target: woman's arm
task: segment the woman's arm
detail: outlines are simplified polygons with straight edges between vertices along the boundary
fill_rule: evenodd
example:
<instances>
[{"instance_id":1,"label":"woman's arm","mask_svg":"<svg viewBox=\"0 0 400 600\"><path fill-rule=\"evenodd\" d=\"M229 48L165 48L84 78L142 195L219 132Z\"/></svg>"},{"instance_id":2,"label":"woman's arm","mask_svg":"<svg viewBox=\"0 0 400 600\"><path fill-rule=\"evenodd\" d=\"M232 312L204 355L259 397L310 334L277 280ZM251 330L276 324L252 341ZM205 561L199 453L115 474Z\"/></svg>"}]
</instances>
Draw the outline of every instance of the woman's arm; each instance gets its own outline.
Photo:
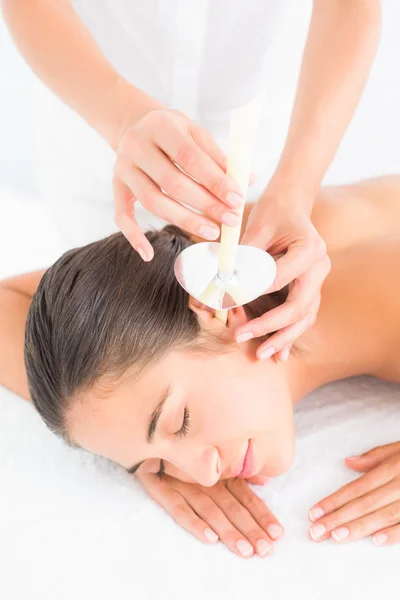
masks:
<instances>
[{"instance_id":1,"label":"woman's arm","mask_svg":"<svg viewBox=\"0 0 400 600\"><path fill-rule=\"evenodd\" d=\"M40 79L101 135L117 153L113 180L114 188L115 222L127 239L144 260L152 260L153 249L141 230L132 209L133 197L150 212L193 233L197 233L207 239L216 239L220 230L206 217L211 216L234 227L237 218L234 209L242 205L239 185L225 174L226 157L210 134L182 114L165 107L122 77L107 60L68 0L2 0L4 17L21 53ZM199 213L191 212L183 203L195 208Z\"/></svg>"},{"instance_id":2,"label":"woman's arm","mask_svg":"<svg viewBox=\"0 0 400 600\"><path fill-rule=\"evenodd\" d=\"M33 295L45 271L41 270L9 278L0 282L0 384L28 400L30 400L24 361L24 340L26 319Z\"/></svg>"},{"instance_id":3,"label":"woman's arm","mask_svg":"<svg viewBox=\"0 0 400 600\"><path fill-rule=\"evenodd\" d=\"M242 335L258 337L279 330L257 349L257 358L274 355L284 360L292 343L308 329L316 317L319 308L321 287L331 267L323 240L312 225L310 215L322 179L337 149L361 95L377 46L380 29L380 0L314 0L314 9L302 63L295 102L286 142L276 170L254 209L243 237L243 243L253 245L269 251L284 253L277 261L277 276L270 292L278 291L290 283L296 281L283 305L237 329L235 333L236 340Z\"/></svg>"},{"instance_id":4,"label":"woman's arm","mask_svg":"<svg viewBox=\"0 0 400 600\"><path fill-rule=\"evenodd\" d=\"M107 60L68 0L1 0L4 18L21 54L41 80L64 101L75 110L116 150L121 136L126 127L136 122L150 110L162 107L158 102L125 80L112 66Z\"/></svg>"},{"instance_id":5,"label":"woman's arm","mask_svg":"<svg viewBox=\"0 0 400 600\"><path fill-rule=\"evenodd\" d=\"M322 179L336 152L362 94L377 49L381 28L380 0L314 0L312 16L301 68L293 111L287 138L278 166L265 192L267 198L279 197L279 202L288 206L288 210L301 206L310 213Z\"/></svg>"}]
</instances>

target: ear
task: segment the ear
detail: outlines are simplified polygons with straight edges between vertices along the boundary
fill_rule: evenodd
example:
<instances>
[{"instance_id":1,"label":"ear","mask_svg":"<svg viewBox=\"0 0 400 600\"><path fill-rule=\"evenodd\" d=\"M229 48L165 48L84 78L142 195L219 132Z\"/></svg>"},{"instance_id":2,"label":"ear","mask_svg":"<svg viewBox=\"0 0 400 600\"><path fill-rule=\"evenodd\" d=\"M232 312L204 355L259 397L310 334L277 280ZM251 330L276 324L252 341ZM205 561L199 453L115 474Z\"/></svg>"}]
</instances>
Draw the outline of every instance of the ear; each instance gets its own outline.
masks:
<instances>
[{"instance_id":1,"label":"ear","mask_svg":"<svg viewBox=\"0 0 400 600\"><path fill-rule=\"evenodd\" d=\"M189 296L189 300L188 305L191 310L197 315L200 320L206 322L210 322L214 318L215 314L215 310L207 306L191 296Z\"/></svg>"},{"instance_id":2,"label":"ear","mask_svg":"<svg viewBox=\"0 0 400 600\"><path fill-rule=\"evenodd\" d=\"M198 317L201 321L211 324L215 322L215 309L209 307L189 295L189 301L188 306ZM230 328L235 328L247 323L248 319L243 306L229 309L228 314L227 326Z\"/></svg>"},{"instance_id":3,"label":"ear","mask_svg":"<svg viewBox=\"0 0 400 600\"><path fill-rule=\"evenodd\" d=\"M236 328L240 326L245 325L248 321L247 315L243 306L239 306L229 310L228 315L228 326L231 328Z\"/></svg>"}]
</instances>

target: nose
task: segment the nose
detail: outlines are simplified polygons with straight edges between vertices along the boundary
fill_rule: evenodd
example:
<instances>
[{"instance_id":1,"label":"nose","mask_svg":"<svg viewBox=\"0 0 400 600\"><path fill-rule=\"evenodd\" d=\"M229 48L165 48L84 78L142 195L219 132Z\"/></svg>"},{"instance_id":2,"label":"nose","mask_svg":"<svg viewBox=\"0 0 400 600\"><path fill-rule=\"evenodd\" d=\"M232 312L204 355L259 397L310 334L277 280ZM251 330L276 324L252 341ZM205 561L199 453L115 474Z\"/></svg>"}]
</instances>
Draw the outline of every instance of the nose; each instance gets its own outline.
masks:
<instances>
[{"instance_id":1,"label":"nose","mask_svg":"<svg viewBox=\"0 0 400 600\"><path fill-rule=\"evenodd\" d=\"M205 445L197 447L192 446L184 448L175 448L175 456L171 456L171 463L186 474L193 478L196 482L205 487L211 487L217 483L222 473L222 466L218 451L214 446L203 447Z\"/></svg>"}]
</instances>

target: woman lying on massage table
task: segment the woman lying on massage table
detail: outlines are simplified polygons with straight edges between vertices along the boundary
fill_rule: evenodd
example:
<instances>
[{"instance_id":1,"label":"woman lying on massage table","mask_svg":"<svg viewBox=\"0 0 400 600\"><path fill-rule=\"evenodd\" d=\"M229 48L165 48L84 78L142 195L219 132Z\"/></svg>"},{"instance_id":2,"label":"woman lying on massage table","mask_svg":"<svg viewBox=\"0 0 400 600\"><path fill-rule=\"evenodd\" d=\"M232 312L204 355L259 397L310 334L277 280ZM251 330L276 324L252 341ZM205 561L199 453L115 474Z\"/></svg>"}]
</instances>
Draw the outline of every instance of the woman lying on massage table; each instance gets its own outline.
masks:
<instances>
[{"instance_id":1,"label":"woman lying on massage table","mask_svg":"<svg viewBox=\"0 0 400 600\"><path fill-rule=\"evenodd\" d=\"M33 402L46 424L69 443L113 460L137 476L151 496L165 508L177 522L202 541L222 541L239 556L268 555L284 529L246 482L260 483L289 469L294 458L295 438L292 408L308 393L326 383L362 373L400 383L400 277L400 175L322 190L313 212L313 223L327 244L333 267L322 289L322 300L316 323L293 346L285 361L255 359L259 339L236 344L232 329L284 301L287 290L264 296L249 305L231 310L227 327L214 317L213 312L187 296L174 277L173 266L176 257L191 242L176 226L146 233L156 252L153 261L144 263L120 233L67 253L48 269L7 279L0 286L0 383ZM341 543L372 535L376 544L400 542L400 441L345 460L350 467L364 475L316 504L310 512L310 539L321 541L330 537ZM252 207L246 206L246 219Z\"/></svg>"}]
</instances>

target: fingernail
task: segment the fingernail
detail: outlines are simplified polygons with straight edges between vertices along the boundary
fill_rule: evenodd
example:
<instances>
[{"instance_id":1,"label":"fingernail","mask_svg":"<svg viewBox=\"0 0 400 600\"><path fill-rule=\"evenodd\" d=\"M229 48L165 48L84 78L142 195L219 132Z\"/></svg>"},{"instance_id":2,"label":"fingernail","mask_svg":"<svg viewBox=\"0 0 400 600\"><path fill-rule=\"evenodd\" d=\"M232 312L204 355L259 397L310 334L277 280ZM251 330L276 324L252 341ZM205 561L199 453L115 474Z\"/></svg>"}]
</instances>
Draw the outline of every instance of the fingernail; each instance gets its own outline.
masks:
<instances>
[{"instance_id":1,"label":"fingernail","mask_svg":"<svg viewBox=\"0 0 400 600\"><path fill-rule=\"evenodd\" d=\"M386 534L377 534L373 536L373 543L376 545L381 545L385 543L387 541L388 537Z\"/></svg>"},{"instance_id":2,"label":"fingernail","mask_svg":"<svg viewBox=\"0 0 400 600\"><path fill-rule=\"evenodd\" d=\"M219 538L219 536L213 531L209 528L206 528L204 532L205 538L210 542L215 543Z\"/></svg>"},{"instance_id":3,"label":"fingernail","mask_svg":"<svg viewBox=\"0 0 400 600\"><path fill-rule=\"evenodd\" d=\"M263 556L269 552L269 550L273 547L267 541L263 540L259 540L256 544L256 548L259 555Z\"/></svg>"},{"instance_id":4,"label":"fingernail","mask_svg":"<svg viewBox=\"0 0 400 600\"><path fill-rule=\"evenodd\" d=\"M144 261L147 261L147 255L145 251L144 252L143 248L139 247L137 250L137 251L141 257Z\"/></svg>"},{"instance_id":5,"label":"fingernail","mask_svg":"<svg viewBox=\"0 0 400 600\"><path fill-rule=\"evenodd\" d=\"M264 484L268 482L269 481L269 477L263 476L259 475L261 476L257 476L263 481Z\"/></svg>"},{"instance_id":6,"label":"fingernail","mask_svg":"<svg viewBox=\"0 0 400 600\"><path fill-rule=\"evenodd\" d=\"M236 227L240 224L241 220L240 216L233 213L227 212L222 215L222 222L226 225L230 227Z\"/></svg>"},{"instance_id":7,"label":"fingernail","mask_svg":"<svg viewBox=\"0 0 400 600\"><path fill-rule=\"evenodd\" d=\"M260 360L264 360L269 358L275 353L275 349L273 348L268 348L259 353L258 357Z\"/></svg>"},{"instance_id":8,"label":"fingernail","mask_svg":"<svg viewBox=\"0 0 400 600\"><path fill-rule=\"evenodd\" d=\"M325 514L323 509L319 507L315 508L314 508L309 511L309 516L310 520L314 522L315 521L321 518Z\"/></svg>"},{"instance_id":9,"label":"fingernail","mask_svg":"<svg viewBox=\"0 0 400 600\"><path fill-rule=\"evenodd\" d=\"M349 532L348 528L344 527L340 527L332 531L331 535L335 541L341 541L345 539L349 536Z\"/></svg>"},{"instance_id":10,"label":"fingernail","mask_svg":"<svg viewBox=\"0 0 400 600\"><path fill-rule=\"evenodd\" d=\"M362 458L362 456L351 456L346 458L349 460L358 460Z\"/></svg>"},{"instance_id":11,"label":"fingernail","mask_svg":"<svg viewBox=\"0 0 400 600\"><path fill-rule=\"evenodd\" d=\"M282 532L282 527L274 523L267 525L267 531L271 538L275 538L279 536Z\"/></svg>"},{"instance_id":12,"label":"fingernail","mask_svg":"<svg viewBox=\"0 0 400 600\"><path fill-rule=\"evenodd\" d=\"M244 198L237 194L232 192L231 192L227 195L226 199L227 203L233 208L237 208L241 207L244 203Z\"/></svg>"},{"instance_id":13,"label":"fingernail","mask_svg":"<svg viewBox=\"0 0 400 600\"><path fill-rule=\"evenodd\" d=\"M250 543L244 540L239 540L236 545L240 553L244 556L249 556L253 554L253 548Z\"/></svg>"},{"instance_id":14,"label":"fingernail","mask_svg":"<svg viewBox=\"0 0 400 600\"><path fill-rule=\"evenodd\" d=\"M281 353L281 360L285 362L287 362L287 361L289 357L290 352L290 348L285 348Z\"/></svg>"},{"instance_id":15,"label":"fingernail","mask_svg":"<svg viewBox=\"0 0 400 600\"><path fill-rule=\"evenodd\" d=\"M247 341L253 338L254 337L252 333L248 332L246 332L239 335L238 335L236 339L237 343L242 343Z\"/></svg>"},{"instance_id":16,"label":"fingernail","mask_svg":"<svg viewBox=\"0 0 400 600\"><path fill-rule=\"evenodd\" d=\"M311 536L314 540L315 541L319 539L326 533L326 529L324 525L320 524L310 528L310 534Z\"/></svg>"},{"instance_id":17,"label":"fingernail","mask_svg":"<svg viewBox=\"0 0 400 600\"><path fill-rule=\"evenodd\" d=\"M219 235L219 231L217 228L210 226L204 226L206 225L199 227L199 235L204 238L206 239L213 240L217 239Z\"/></svg>"}]
</instances>

